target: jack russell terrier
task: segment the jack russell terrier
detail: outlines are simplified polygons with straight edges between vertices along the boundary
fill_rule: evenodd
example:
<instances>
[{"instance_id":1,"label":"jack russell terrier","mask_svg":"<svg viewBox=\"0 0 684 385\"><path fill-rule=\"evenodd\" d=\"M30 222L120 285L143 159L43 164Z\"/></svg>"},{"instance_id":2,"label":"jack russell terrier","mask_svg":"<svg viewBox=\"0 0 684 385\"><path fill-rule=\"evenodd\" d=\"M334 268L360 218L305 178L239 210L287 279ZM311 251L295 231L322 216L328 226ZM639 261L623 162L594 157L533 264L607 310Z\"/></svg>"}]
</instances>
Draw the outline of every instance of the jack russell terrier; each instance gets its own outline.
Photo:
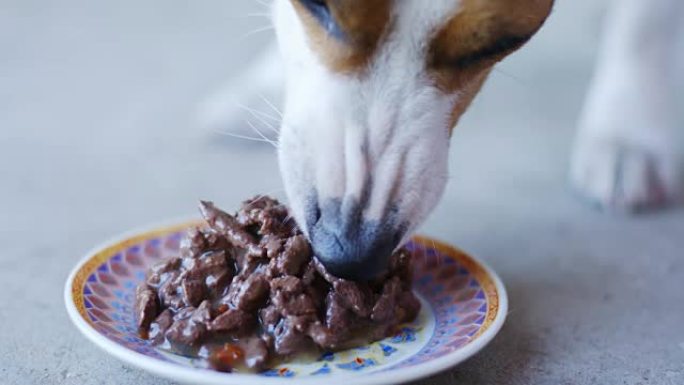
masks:
<instances>
[{"instance_id":1,"label":"jack russell terrier","mask_svg":"<svg viewBox=\"0 0 684 385\"><path fill-rule=\"evenodd\" d=\"M311 242L318 256L331 272L342 277L361 279L372 277L387 266L387 257L422 223L441 198L447 179L447 161L451 131L480 89L495 64L527 42L540 28L552 10L552 0L274 0L271 9L280 49L269 50L238 80L204 105L204 120L213 127L234 124L237 111L231 108L230 88L246 90L239 98L247 103L284 85L284 106L278 142L280 168L292 214ZM610 24L604 52L577 141L572 176L577 188L606 205L628 208L660 203L676 192L676 171L670 137L672 108L665 97L670 75L662 70L668 63L675 7L681 9L681 0L622 0Z\"/></svg>"}]
</instances>

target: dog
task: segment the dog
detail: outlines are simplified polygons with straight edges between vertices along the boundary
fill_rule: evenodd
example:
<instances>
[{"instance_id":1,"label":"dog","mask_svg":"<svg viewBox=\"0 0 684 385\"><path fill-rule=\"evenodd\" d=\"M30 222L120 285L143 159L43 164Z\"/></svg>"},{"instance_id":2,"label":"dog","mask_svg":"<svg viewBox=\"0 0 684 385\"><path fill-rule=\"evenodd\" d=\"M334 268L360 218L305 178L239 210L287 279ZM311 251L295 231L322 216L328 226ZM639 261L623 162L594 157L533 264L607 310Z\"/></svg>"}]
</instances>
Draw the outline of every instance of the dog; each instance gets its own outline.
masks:
<instances>
[{"instance_id":1,"label":"dog","mask_svg":"<svg viewBox=\"0 0 684 385\"><path fill-rule=\"evenodd\" d=\"M334 275L354 279L370 279L386 268L390 253L404 243L434 208L446 187L449 140L454 127L484 83L494 65L525 44L538 32L552 11L554 0L273 0L272 13L279 49L269 49L232 85L205 104L203 116L208 125L226 125L238 112L231 108L230 88L250 90L239 97L247 104L263 94L272 94L284 83L284 107L278 141L279 166L293 217L311 242L318 257ZM668 7L680 7L679 0L622 0L627 5L614 16L609 28L605 53L588 103L576 146L571 176L578 189L602 203L619 207L636 207L660 203L675 191L673 167L666 131L670 128L662 100L651 100L642 105L643 96L623 94L650 87L656 98L668 80L630 56L629 34L644 35L640 44L650 49L649 29L670 16ZM665 56L667 41L652 49ZM621 75L635 79L634 84L623 84ZM628 73L609 73L615 64Z\"/></svg>"}]
</instances>

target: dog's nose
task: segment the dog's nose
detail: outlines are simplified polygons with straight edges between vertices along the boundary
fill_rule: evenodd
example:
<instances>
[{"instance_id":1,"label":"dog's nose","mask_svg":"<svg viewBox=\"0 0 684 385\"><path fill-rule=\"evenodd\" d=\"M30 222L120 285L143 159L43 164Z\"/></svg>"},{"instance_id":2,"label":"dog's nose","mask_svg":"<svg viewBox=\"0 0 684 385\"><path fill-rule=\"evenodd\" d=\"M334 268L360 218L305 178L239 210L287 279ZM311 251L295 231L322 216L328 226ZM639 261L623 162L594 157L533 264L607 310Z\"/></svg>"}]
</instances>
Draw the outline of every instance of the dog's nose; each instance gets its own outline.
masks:
<instances>
[{"instance_id":1,"label":"dog's nose","mask_svg":"<svg viewBox=\"0 0 684 385\"><path fill-rule=\"evenodd\" d=\"M401 240L403 233L400 226L395 225L394 220L367 220L363 218L361 206L356 203L341 204L339 200L330 199L320 206L311 207L314 211L309 215L307 223L312 245L316 256L331 274L342 278L361 281L373 279L382 273L387 269L390 256Z\"/></svg>"}]
</instances>

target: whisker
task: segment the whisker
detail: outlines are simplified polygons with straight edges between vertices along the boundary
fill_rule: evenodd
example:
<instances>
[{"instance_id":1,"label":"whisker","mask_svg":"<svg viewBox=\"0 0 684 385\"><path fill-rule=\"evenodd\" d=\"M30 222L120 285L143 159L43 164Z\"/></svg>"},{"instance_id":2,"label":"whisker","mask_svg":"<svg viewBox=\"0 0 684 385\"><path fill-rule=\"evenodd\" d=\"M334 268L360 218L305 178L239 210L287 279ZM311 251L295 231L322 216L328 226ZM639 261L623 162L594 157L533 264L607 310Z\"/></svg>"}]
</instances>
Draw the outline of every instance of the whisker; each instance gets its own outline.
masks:
<instances>
[{"instance_id":1,"label":"whisker","mask_svg":"<svg viewBox=\"0 0 684 385\"><path fill-rule=\"evenodd\" d=\"M267 138L249 119L245 119L246 123L266 142L271 144L273 147L277 149L278 147L277 143Z\"/></svg>"},{"instance_id":2,"label":"whisker","mask_svg":"<svg viewBox=\"0 0 684 385\"><path fill-rule=\"evenodd\" d=\"M494 71L499 74L503 75L503 76L513 80L514 81L518 84L528 86L529 82L522 78L506 71L505 71L498 67L494 67Z\"/></svg>"},{"instance_id":3,"label":"whisker","mask_svg":"<svg viewBox=\"0 0 684 385\"><path fill-rule=\"evenodd\" d=\"M264 27L258 28L247 33L243 35L239 38L239 40L243 40L249 37L258 33L273 30L275 29L273 25L269 25Z\"/></svg>"},{"instance_id":4,"label":"whisker","mask_svg":"<svg viewBox=\"0 0 684 385\"><path fill-rule=\"evenodd\" d=\"M264 113L249 107L240 103L236 102L236 105L241 108L250 113L253 117L261 122L265 126L277 134L279 134L279 130L271 123L267 121L259 115L265 115L270 118L275 120L275 118L271 117Z\"/></svg>"},{"instance_id":5,"label":"whisker","mask_svg":"<svg viewBox=\"0 0 684 385\"><path fill-rule=\"evenodd\" d=\"M256 0L256 4L257 3L265 7L270 7L271 5L269 1L265 0Z\"/></svg>"},{"instance_id":6,"label":"whisker","mask_svg":"<svg viewBox=\"0 0 684 385\"><path fill-rule=\"evenodd\" d=\"M272 16L270 13L264 13L266 12L262 13L250 13L242 15L229 16L225 19L230 20L241 20L253 18L265 18L271 20Z\"/></svg>"},{"instance_id":7,"label":"whisker","mask_svg":"<svg viewBox=\"0 0 684 385\"><path fill-rule=\"evenodd\" d=\"M250 112L254 118L261 122L264 126L276 134L278 134L280 133L276 126L268 122L254 113L255 112Z\"/></svg>"},{"instance_id":8,"label":"whisker","mask_svg":"<svg viewBox=\"0 0 684 385\"><path fill-rule=\"evenodd\" d=\"M262 139L263 138L254 137L227 132L221 130L215 129L214 132L223 135L240 139L248 140L258 142L266 142L272 144L273 144L271 141Z\"/></svg>"},{"instance_id":9,"label":"whisker","mask_svg":"<svg viewBox=\"0 0 684 385\"><path fill-rule=\"evenodd\" d=\"M282 111L281 111L270 101L263 95L261 94L259 94L260 98L275 112L277 113L281 120L283 117Z\"/></svg>"}]
</instances>

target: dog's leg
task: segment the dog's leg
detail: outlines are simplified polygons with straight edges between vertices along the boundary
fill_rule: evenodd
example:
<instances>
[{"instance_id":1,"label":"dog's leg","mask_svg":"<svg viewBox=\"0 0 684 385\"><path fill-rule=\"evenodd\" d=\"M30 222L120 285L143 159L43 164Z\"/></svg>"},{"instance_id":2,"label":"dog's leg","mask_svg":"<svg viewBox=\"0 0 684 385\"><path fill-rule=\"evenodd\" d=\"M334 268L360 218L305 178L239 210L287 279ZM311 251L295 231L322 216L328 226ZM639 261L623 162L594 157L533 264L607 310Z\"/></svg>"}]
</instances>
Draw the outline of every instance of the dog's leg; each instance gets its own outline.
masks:
<instances>
[{"instance_id":1,"label":"dog's leg","mask_svg":"<svg viewBox=\"0 0 684 385\"><path fill-rule=\"evenodd\" d=\"M279 125L280 115L275 104L280 104L281 92L284 85L284 75L279 53L275 42L251 63L244 65L245 69L223 86L214 94L200 104L198 110L198 119L200 126L207 129L230 134L257 136L261 134L269 138L273 138L277 136L276 130ZM260 133L256 133L251 126L255 126Z\"/></svg>"},{"instance_id":2,"label":"dog's leg","mask_svg":"<svg viewBox=\"0 0 684 385\"><path fill-rule=\"evenodd\" d=\"M617 0L608 21L597 70L581 119L572 161L571 178L579 192L606 208L630 211L661 205L678 198L681 187L675 138L676 112L672 95L673 68L676 58L674 50L677 25L683 16L684 4L681 0Z\"/></svg>"}]
</instances>

